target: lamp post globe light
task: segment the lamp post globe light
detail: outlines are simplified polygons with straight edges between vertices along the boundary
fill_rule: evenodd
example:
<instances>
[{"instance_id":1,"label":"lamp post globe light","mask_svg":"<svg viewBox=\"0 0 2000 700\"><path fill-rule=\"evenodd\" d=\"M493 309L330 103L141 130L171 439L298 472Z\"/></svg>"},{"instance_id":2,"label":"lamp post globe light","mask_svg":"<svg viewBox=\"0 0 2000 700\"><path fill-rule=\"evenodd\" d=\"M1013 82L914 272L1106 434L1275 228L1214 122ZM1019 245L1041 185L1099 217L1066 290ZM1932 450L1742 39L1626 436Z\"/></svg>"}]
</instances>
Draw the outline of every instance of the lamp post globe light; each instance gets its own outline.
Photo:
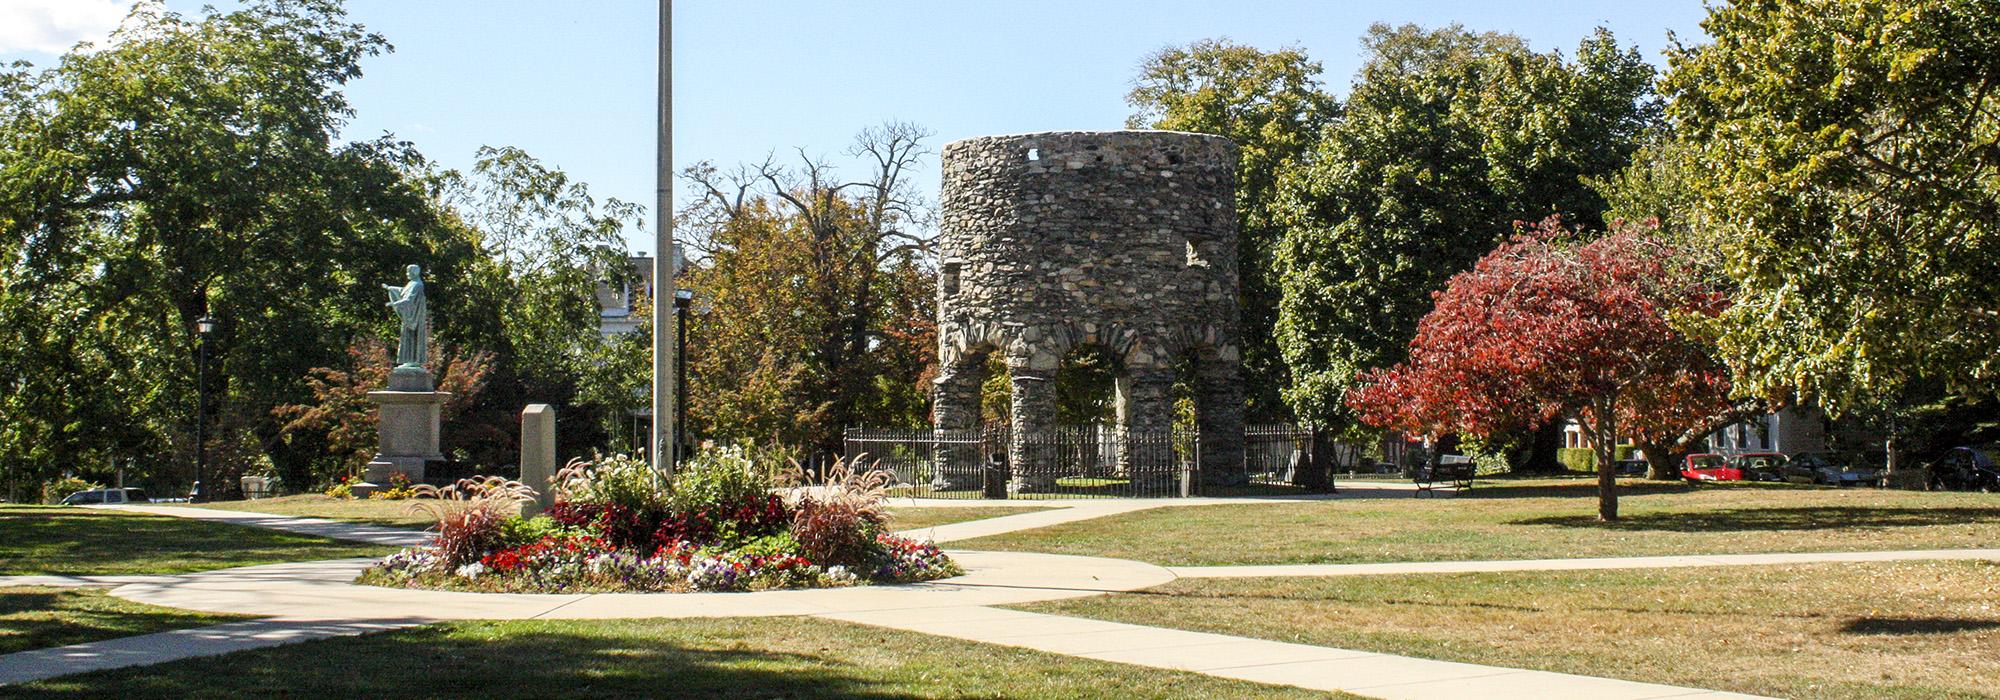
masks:
<instances>
[{"instance_id":1,"label":"lamp post globe light","mask_svg":"<svg viewBox=\"0 0 2000 700\"><path fill-rule=\"evenodd\" d=\"M206 436L207 394L206 381L209 340L217 325L216 319L205 314L195 322L197 349L197 405L195 438L196 456L195 478L189 493L189 501L194 503L205 502L209 498L204 485L206 466Z\"/></svg>"}]
</instances>

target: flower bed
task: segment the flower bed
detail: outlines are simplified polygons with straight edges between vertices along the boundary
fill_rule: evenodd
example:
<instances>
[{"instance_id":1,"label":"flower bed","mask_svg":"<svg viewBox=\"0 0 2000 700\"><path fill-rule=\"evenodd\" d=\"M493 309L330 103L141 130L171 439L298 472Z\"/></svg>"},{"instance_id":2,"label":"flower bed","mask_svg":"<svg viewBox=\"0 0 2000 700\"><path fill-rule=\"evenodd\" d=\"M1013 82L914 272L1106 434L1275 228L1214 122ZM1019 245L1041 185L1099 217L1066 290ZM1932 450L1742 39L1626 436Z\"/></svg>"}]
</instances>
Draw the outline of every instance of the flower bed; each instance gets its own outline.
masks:
<instances>
[{"instance_id":1,"label":"flower bed","mask_svg":"<svg viewBox=\"0 0 2000 700\"><path fill-rule=\"evenodd\" d=\"M820 484L782 496L772 493L770 478L740 451L723 450L690 460L669 488L656 487L644 463L621 457L570 465L556 479L557 504L548 515L525 519L509 514L533 494L525 485L498 479L462 482L446 489L420 488L416 506L437 516L439 536L435 545L396 552L365 571L361 584L466 591L543 593L745 591L927 581L962 574L962 570L935 546L887 534L880 476L854 473L837 464Z\"/></svg>"}]
</instances>

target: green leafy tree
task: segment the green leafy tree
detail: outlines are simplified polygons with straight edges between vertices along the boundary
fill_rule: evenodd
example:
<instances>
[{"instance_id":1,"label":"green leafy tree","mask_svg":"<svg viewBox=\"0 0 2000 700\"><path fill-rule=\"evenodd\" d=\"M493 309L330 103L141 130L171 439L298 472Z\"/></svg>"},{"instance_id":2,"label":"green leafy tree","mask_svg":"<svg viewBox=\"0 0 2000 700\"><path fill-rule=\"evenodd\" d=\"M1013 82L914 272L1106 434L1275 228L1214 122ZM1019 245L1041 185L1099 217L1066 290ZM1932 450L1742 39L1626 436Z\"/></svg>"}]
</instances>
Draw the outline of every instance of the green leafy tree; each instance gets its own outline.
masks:
<instances>
[{"instance_id":1,"label":"green leafy tree","mask_svg":"<svg viewBox=\"0 0 2000 700\"><path fill-rule=\"evenodd\" d=\"M1738 390L1760 394L1792 390L1837 414L1849 410L1894 417L1894 400L1913 384L1936 384L1965 397L1994 396L2000 337L2000 135L2000 15L1991 3L1974 0L1836 0L1808 5L1760 0L1715 6L1702 24L1713 43L1676 49L1663 87L1681 143L1699 163L1687 184L1709 226L1720 267L1740 289L1731 311L1706 326L1737 373Z\"/></svg>"},{"instance_id":2,"label":"green leafy tree","mask_svg":"<svg viewBox=\"0 0 2000 700\"><path fill-rule=\"evenodd\" d=\"M423 188L409 176L423 161L409 145L388 139L336 145L334 136L352 113L341 88L360 75L360 60L388 50L387 42L346 19L339 3L322 0L262 0L232 12L206 11L193 18L166 11L157 1L140 2L104 47L67 53L52 69L14 68L0 84L0 264L5 266L4 312L29 324L0 331L0 366L10 397L53 391L73 408L47 413L39 398L6 398L9 421L40 422L0 437L0 461L10 469L47 469L45 465L139 457L141 467L184 478L193 452L195 318L219 318L210 377L218 445L268 446L280 460L298 459L275 440L280 426L269 407L306 398L305 370L331 364L357 330L380 320L380 299L358 281L392 277L403 262L421 259L448 270L472 251L462 241L440 234ZM248 422L221 420L226 414L255 416Z\"/></svg>"},{"instance_id":3,"label":"green leafy tree","mask_svg":"<svg viewBox=\"0 0 2000 700\"><path fill-rule=\"evenodd\" d=\"M1324 90L1318 78L1322 66L1296 47L1267 52L1218 38L1160 50L1146 58L1126 101L1137 111L1126 121L1129 127L1210 133L1228 137L1239 146L1237 206L1238 211L1245 395L1252 420L1283 419L1289 412L1280 395L1287 382L1286 369L1273 337L1278 297L1274 253L1283 230L1274 212L1279 174L1293 168L1318 139L1320 130L1338 114L1339 100Z\"/></svg>"},{"instance_id":4,"label":"green leafy tree","mask_svg":"<svg viewBox=\"0 0 2000 700\"><path fill-rule=\"evenodd\" d=\"M1362 372L1401 362L1434 293L1513 231L1517 222L1556 214L1592 230L1601 229L1604 199L1582 179L1609 175L1622 169L1659 112L1651 96L1652 69L1633 48L1622 48L1604 29L1581 42L1574 58L1530 51L1515 35L1470 32L1456 26L1436 30L1376 25L1364 41L1368 56L1341 116L1299 166L1280 178L1276 217L1287 228L1277 253L1281 298L1275 335L1293 376L1285 397L1303 418L1329 425L1353 426L1352 413L1340 403Z\"/></svg>"},{"instance_id":5,"label":"green leafy tree","mask_svg":"<svg viewBox=\"0 0 2000 700\"><path fill-rule=\"evenodd\" d=\"M929 133L910 124L892 123L862 131L849 153L872 164L863 179L843 180L826 164L806 158L798 168L785 168L772 161L723 174L704 162L685 171L702 198L682 216L696 260L682 281L709 311L689 320L690 386L709 387L689 394L689 419L701 437L759 440L826 453L839 451L842 428L865 425L921 425L928 419L929 378L934 375L936 337L934 271L930 258L929 217L909 178L928 152L922 143Z\"/></svg>"},{"instance_id":6,"label":"green leafy tree","mask_svg":"<svg viewBox=\"0 0 2000 700\"><path fill-rule=\"evenodd\" d=\"M456 289L464 312L445 339L470 348L491 349L495 355L494 379L481 410L518 412L528 402L559 405L566 419L559 424L559 447L567 454L580 454L626 436L634 395L617 393L633 367L643 364L650 378L650 347L622 337L606 338L599 332L598 284L618 286L635 282L625 252L625 232L641 228L642 207L618 199L593 197L587 185L516 147L480 147L471 173L438 173L439 207L450 212L450 224L477 243L477 252ZM513 449L474 451L467 456L491 468L512 460ZM500 444L512 448L511 436Z\"/></svg>"}]
</instances>

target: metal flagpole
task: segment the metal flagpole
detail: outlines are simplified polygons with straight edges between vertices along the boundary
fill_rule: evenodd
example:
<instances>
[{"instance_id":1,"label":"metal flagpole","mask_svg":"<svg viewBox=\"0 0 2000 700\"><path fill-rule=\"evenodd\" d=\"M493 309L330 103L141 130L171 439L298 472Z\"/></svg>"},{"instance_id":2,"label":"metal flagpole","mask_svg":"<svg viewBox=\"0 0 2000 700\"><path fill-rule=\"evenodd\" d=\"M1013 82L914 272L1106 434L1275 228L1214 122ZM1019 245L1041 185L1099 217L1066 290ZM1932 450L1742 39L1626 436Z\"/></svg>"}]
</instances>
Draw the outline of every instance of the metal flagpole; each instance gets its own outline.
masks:
<instances>
[{"instance_id":1,"label":"metal flagpole","mask_svg":"<svg viewBox=\"0 0 2000 700\"><path fill-rule=\"evenodd\" d=\"M664 478L671 479L678 454L675 399L677 395L674 372L677 346L676 327L672 318L678 251L673 241L672 180L671 0L660 0L659 7L657 168L656 209L656 250L653 262L652 326L653 332L652 451L656 468Z\"/></svg>"}]
</instances>

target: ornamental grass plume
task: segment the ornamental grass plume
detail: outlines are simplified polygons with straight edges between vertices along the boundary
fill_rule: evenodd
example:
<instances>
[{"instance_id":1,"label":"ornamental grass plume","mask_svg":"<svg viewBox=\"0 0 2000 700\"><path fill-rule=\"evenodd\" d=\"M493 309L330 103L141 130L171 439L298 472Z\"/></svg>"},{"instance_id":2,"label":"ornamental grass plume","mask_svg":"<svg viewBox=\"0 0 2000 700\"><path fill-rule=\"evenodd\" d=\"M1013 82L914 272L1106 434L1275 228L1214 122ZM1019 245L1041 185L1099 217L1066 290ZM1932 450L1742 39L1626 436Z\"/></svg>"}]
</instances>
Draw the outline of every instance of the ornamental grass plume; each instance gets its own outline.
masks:
<instances>
[{"instance_id":1,"label":"ornamental grass plume","mask_svg":"<svg viewBox=\"0 0 2000 700\"><path fill-rule=\"evenodd\" d=\"M535 491L522 483L496 476L466 478L442 489L425 483L413 487L414 499L409 507L410 512L426 514L436 519L436 546L448 567L458 567L475 563L488 552L502 544L502 523L518 514L521 503L534 499Z\"/></svg>"},{"instance_id":2,"label":"ornamental grass plume","mask_svg":"<svg viewBox=\"0 0 2000 700\"><path fill-rule=\"evenodd\" d=\"M816 482L795 461L785 479L795 485L793 492L796 502L793 507L792 534L809 560L824 564L850 564L862 561L873 546L876 536L885 531L888 518L884 506L892 474L884 470L868 469L858 471L853 467L867 458L865 454L849 459L840 459L824 469Z\"/></svg>"}]
</instances>

